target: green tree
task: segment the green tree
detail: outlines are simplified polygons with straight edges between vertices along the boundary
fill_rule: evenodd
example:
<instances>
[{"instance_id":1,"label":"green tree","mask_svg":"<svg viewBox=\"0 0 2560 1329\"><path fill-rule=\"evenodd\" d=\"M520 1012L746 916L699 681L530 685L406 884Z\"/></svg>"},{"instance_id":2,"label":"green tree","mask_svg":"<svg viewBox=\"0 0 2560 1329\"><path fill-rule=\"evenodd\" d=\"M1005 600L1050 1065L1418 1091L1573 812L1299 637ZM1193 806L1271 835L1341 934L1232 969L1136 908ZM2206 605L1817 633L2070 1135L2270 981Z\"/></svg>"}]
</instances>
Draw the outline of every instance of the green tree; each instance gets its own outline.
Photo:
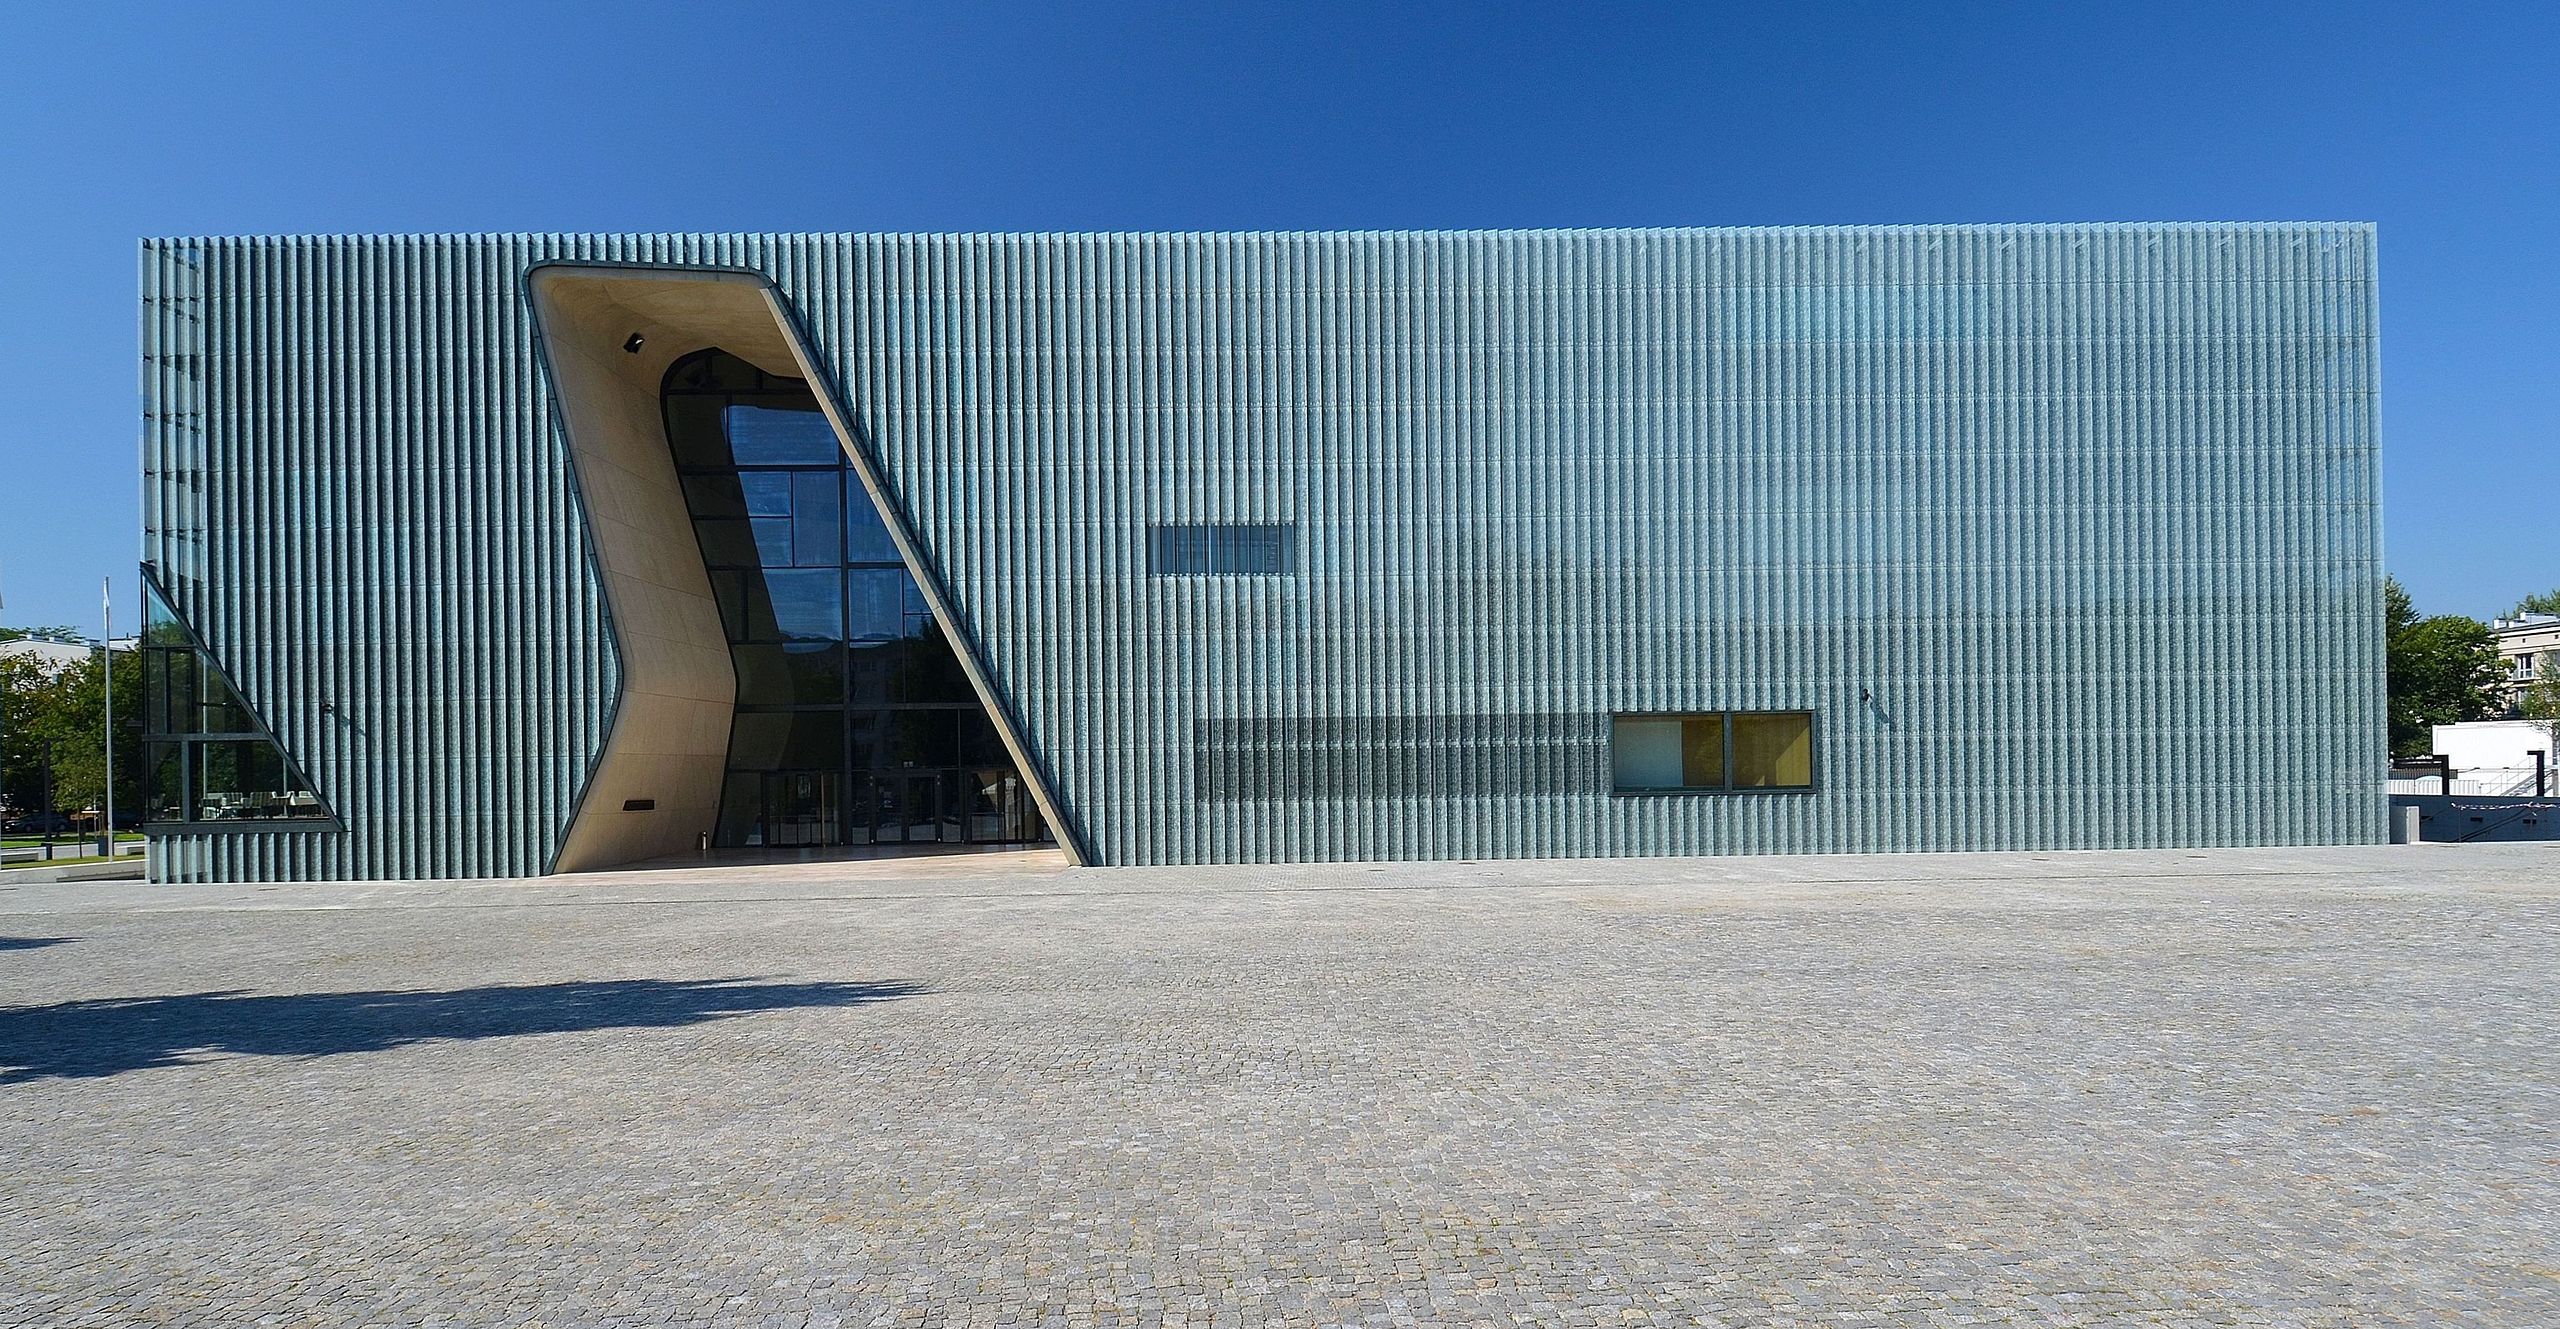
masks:
<instances>
[{"instance_id":1,"label":"green tree","mask_svg":"<svg viewBox=\"0 0 2560 1329\"><path fill-rule=\"evenodd\" d=\"M31 655L0 656L0 713L5 713L5 727L0 729L0 792L15 811L30 811L46 806L48 777L52 807L66 812L98 807L104 787L104 695L98 656L94 652L75 663L49 667ZM140 808L140 723L142 719L142 673L134 652L118 652L114 661L117 797L119 811Z\"/></svg>"},{"instance_id":2,"label":"green tree","mask_svg":"<svg viewBox=\"0 0 2560 1329\"><path fill-rule=\"evenodd\" d=\"M2525 689L2520 699L2519 708L2523 716L2538 723L2547 735L2546 758L2554 767L2560 767L2560 672L2546 671Z\"/></svg>"},{"instance_id":3,"label":"green tree","mask_svg":"<svg viewBox=\"0 0 2560 1329\"><path fill-rule=\"evenodd\" d=\"M2394 755L2422 755L2429 750L2434 725L2490 718L2502 709L2501 681L2505 675L2492 630L2480 621L2460 615L2419 616L2404 589L2395 580L2386 580L2385 603L2390 744Z\"/></svg>"},{"instance_id":4,"label":"green tree","mask_svg":"<svg viewBox=\"0 0 2560 1329\"><path fill-rule=\"evenodd\" d=\"M2515 607L2510 616L2519 616L2527 613L2560 614L2560 588L2549 591L2527 595Z\"/></svg>"},{"instance_id":5,"label":"green tree","mask_svg":"<svg viewBox=\"0 0 2560 1329\"><path fill-rule=\"evenodd\" d=\"M32 654L0 654L0 806L13 813L33 810L42 806L44 759L50 748L49 730L41 728L52 707L53 672Z\"/></svg>"}]
</instances>

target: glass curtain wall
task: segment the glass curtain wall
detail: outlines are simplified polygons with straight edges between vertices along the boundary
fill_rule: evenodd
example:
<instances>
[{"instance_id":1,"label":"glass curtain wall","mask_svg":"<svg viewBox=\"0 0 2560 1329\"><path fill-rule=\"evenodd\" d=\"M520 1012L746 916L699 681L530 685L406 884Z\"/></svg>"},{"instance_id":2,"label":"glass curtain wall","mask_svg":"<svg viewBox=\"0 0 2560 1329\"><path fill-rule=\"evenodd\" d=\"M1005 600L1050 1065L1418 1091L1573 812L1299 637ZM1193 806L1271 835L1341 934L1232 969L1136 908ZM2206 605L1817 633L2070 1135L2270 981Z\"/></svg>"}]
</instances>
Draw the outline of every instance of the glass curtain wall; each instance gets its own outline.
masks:
<instances>
[{"instance_id":1,"label":"glass curtain wall","mask_svg":"<svg viewBox=\"0 0 2560 1329\"><path fill-rule=\"evenodd\" d=\"M1022 779L805 381L768 375L737 356L713 349L679 360L664 379L663 402L669 443L732 651L738 690L716 843L732 847L1042 842L1050 836Z\"/></svg>"},{"instance_id":2,"label":"glass curtain wall","mask_svg":"<svg viewBox=\"0 0 2560 1329\"><path fill-rule=\"evenodd\" d=\"M329 821L329 812L244 703L209 655L203 652L152 581L145 576L146 617L138 657L144 673L143 778L146 823L164 825L215 824L245 828L282 823Z\"/></svg>"}]
</instances>

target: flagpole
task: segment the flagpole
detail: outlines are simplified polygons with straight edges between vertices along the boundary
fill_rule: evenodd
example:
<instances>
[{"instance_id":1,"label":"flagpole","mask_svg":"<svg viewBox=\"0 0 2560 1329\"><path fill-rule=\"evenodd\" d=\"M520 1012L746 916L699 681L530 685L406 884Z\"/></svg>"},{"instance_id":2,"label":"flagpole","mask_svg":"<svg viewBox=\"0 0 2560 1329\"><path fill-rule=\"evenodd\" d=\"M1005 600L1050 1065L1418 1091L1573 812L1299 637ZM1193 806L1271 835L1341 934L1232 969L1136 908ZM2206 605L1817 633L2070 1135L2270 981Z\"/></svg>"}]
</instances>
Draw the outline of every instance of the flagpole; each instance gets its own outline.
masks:
<instances>
[{"instance_id":1,"label":"flagpole","mask_svg":"<svg viewBox=\"0 0 2560 1329\"><path fill-rule=\"evenodd\" d=\"M103 802L102 853L112 863L115 854L114 839L114 737L115 731L112 684L112 576L102 578L103 635L101 641L102 689L104 702L105 736L105 790Z\"/></svg>"}]
</instances>

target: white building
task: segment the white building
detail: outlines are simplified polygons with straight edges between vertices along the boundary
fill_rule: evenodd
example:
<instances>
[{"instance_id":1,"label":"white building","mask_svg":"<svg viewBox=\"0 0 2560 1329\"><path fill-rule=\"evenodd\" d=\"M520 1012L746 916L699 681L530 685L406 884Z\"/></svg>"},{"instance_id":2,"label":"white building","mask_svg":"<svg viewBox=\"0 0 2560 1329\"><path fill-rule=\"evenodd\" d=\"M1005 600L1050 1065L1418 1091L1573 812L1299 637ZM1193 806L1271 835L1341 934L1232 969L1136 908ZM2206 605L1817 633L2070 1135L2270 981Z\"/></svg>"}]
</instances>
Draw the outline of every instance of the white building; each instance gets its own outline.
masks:
<instances>
[{"instance_id":1,"label":"white building","mask_svg":"<svg viewBox=\"0 0 2560 1329\"><path fill-rule=\"evenodd\" d=\"M2537 796L2537 752L2542 764L2543 792L2560 792L2560 744L2545 723L2523 720L2495 720L2433 726L2432 752L2446 757L2452 776L2452 793L2491 796ZM2414 780L2404 775L2394 777L2393 793L2436 793L2441 786L2434 776Z\"/></svg>"},{"instance_id":2,"label":"white building","mask_svg":"<svg viewBox=\"0 0 2560 1329\"><path fill-rule=\"evenodd\" d=\"M2509 618L2497 618L2492 625L2502 663L2506 666L2505 701L2511 711L2520 705L2524 690L2539 678L2560 677L2560 614L2526 613Z\"/></svg>"},{"instance_id":3,"label":"white building","mask_svg":"<svg viewBox=\"0 0 2560 1329\"><path fill-rule=\"evenodd\" d=\"M93 643L31 637L0 642L0 657L31 657L36 659L48 670L57 670L94 657L96 648ZM113 648L120 653L133 651L137 643L132 637L113 642Z\"/></svg>"}]
</instances>

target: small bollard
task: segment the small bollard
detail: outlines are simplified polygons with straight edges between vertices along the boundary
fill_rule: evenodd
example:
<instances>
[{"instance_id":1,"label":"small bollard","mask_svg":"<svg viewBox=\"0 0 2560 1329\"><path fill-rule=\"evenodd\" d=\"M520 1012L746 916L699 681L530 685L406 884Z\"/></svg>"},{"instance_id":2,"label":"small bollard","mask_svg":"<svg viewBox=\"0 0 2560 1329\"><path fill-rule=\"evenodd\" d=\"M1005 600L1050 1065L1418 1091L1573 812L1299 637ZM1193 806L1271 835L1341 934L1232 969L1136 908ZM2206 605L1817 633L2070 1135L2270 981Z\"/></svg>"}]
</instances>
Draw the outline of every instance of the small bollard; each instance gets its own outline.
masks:
<instances>
[{"instance_id":1,"label":"small bollard","mask_svg":"<svg viewBox=\"0 0 2560 1329\"><path fill-rule=\"evenodd\" d=\"M699 856L702 860L707 861L709 852L711 835L709 831L699 832L697 847Z\"/></svg>"}]
</instances>

